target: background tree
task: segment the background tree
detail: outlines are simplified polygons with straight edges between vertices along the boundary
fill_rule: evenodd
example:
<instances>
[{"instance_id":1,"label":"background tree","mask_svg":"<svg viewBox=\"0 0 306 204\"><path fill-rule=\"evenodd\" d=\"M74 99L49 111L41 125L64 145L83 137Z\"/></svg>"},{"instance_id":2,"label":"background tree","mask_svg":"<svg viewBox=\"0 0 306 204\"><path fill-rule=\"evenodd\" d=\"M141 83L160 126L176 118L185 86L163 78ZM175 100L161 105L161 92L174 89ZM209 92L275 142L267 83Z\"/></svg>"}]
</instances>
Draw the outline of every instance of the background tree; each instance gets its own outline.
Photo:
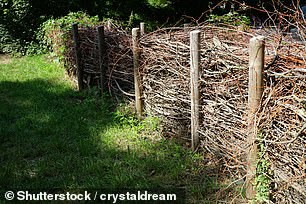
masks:
<instances>
[{"instance_id":1,"label":"background tree","mask_svg":"<svg viewBox=\"0 0 306 204\"><path fill-rule=\"evenodd\" d=\"M28 46L35 44L35 33L41 24L48 19L61 17L66 15L70 12L83 11L93 16L98 15L101 20L108 18L115 19L121 21L123 25L130 26L136 26L140 21L144 21L153 27L167 22L170 26L182 19L182 17L191 17L188 19L203 20L211 12L218 14L223 14L231 11L231 5L235 4L239 9L239 3L243 3L251 5L252 9L241 11L243 14L259 16L264 19L268 17L263 13L264 9L273 12L276 10L281 11L295 3L291 1L277 0L272 1L252 0L236 0L232 1L224 0L225 1L217 0L206 1L200 0L192 0L188 1L184 0L0 0L0 52L24 52ZM225 5L222 9L217 7L213 10L207 11L221 2ZM300 0L296 0L297 5ZM206 11L205 15L201 14Z\"/></svg>"}]
</instances>

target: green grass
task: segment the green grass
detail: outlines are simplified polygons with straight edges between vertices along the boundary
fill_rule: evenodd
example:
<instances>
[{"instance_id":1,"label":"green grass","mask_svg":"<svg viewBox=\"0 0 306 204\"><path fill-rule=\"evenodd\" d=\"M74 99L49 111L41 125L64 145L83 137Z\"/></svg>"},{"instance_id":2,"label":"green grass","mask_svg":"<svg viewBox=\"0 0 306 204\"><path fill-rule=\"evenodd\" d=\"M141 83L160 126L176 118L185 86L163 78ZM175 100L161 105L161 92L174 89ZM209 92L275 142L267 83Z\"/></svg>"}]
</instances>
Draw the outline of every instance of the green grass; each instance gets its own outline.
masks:
<instances>
[{"instance_id":1,"label":"green grass","mask_svg":"<svg viewBox=\"0 0 306 204\"><path fill-rule=\"evenodd\" d=\"M157 122L155 118L149 118L142 122L137 121L134 117L125 113L130 109L126 106L114 107L109 99L101 100L94 91L90 91L79 93L70 81L65 78L64 69L56 64L47 62L44 55L14 59L10 63L0 64L0 188L5 189L43 189L59 188L63 189L84 188L92 189L149 188L153 189L182 187L186 189L188 197L196 203L204 203L214 199L214 194L220 187L217 183L216 178L209 178L205 173L205 168L203 164L203 156L190 152L170 139L165 139L159 135Z\"/></svg>"}]
</instances>

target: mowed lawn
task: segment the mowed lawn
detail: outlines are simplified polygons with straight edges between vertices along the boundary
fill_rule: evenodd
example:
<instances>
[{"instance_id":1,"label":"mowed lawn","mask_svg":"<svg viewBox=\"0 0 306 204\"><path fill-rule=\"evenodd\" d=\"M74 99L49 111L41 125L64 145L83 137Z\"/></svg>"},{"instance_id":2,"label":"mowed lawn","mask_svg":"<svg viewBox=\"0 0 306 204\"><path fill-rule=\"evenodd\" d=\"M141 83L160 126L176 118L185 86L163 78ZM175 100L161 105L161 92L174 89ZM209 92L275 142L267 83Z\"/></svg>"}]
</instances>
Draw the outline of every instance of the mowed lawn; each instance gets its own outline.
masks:
<instances>
[{"instance_id":1,"label":"mowed lawn","mask_svg":"<svg viewBox=\"0 0 306 204\"><path fill-rule=\"evenodd\" d=\"M47 60L45 56L34 56L8 60L0 63L0 185L1 189L77 189L120 189L125 188L136 189L180 188L185 189L190 202L200 203L215 199L214 193L221 187L216 184L216 178L207 178L203 161L203 156L191 152L169 139L165 139L159 135L155 118L150 118L140 123L126 113L128 108L124 106L120 108L113 105L109 99L102 101L95 91L86 91L79 93L71 82L65 76L64 69L58 65Z\"/></svg>"}]
</instances>

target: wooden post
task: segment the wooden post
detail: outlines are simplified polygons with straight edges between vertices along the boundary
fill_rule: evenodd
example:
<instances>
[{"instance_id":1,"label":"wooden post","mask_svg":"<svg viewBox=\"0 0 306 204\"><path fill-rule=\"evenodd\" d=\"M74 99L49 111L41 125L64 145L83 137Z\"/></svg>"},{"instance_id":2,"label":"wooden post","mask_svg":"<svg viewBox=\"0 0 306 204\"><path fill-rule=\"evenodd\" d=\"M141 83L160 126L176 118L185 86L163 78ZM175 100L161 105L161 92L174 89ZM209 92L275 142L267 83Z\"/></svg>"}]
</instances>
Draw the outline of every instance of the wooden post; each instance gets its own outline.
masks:
<instances>
[{"instance_id":1,"label":"wooden post","mask_svg":"<svg viewBox=\"0 0 306 204\"><path fill-rule=\"evenodd\" d=\"M141 95L141 85L139 69L139 55L140 57L139 48L140 28L133 28L132 30L132 34L133 52L133 58L134 72L134 76L135 94L136 112L138 116L138 117L142 117L143 109L143 105Z\"/></svg>"},{"instance_id":2,"label":"wooden post","mask_svg":"<svg viewBox=\"0 0 306 204\"><path fill-rule=\"evenodd\" d=\"M185 23L183 24L184 30L185 30L191 27L190 24L191 23Z\"/></svg>"},{"instance_id":3,"label":"wooden post","mask_svg":"<svg viewBox=\"0 0 306 204\"><path fill-rule=\"evenodd\" d=\"M253 184L255 178L257 161L258 157L258 153L256 141L257 135L257 129L256 125L254 121L257 110L258 111L260 104L263 92L263 78L264 58L264 54L265 44L263 36L259 36L251 39L249 46L249 75L248 108L249 108L248 113L248 120L247 143L251 145L247 148L247 164L246 187L246 193L247 199L251 199L255 198L256 194L256 190Z\"/></svg>"},{"instance_id":4,"label":"wooden post","mask_svg":"<svg viewBox=\"0 0 306 204\"><path fill-rule=\"evenodd\" d=\"M104 26L102 25L97 27L98 37L98 41L99 57L99 61L100 77L100 81L101 93L102 97L105 91L106 90L104 86L105 86L106 72L106 68L108 68L104 65L106 64L105 59L105 53L106 49L104 35Z\"/></svg>"},{"instance_id":5,"label":"wooden post","mask_svg":"<svg viewBox=\"0 0 306 204\"><path fill-rule=\"evenodd\" d=\"M188 31L189 26L190 27L188 23L184 23L186 24L183 24L184 32L187 33Z\"/></svg>"},{"instance_id":6,"label":"wooden post","mask_svg":"<svg viewBox=\"0 0 306 204\"><path fill-rule=\"evenodd\" d=\"M78 89L81 90L85 89L84 88L83 77L83 70L81 64L81 60L80 49L79 47L80 45L78 31L78 26L77 24L73 24L72 27L73 37L74 43L75 55L76 59L77 73Z\"/></svg>"},{"instance_id":7,"label":"wooden post","mask_svg":"<svg viewBox=\"0 0 306 204\"><path fill-rule=\"evenodd\" d=\"M107 26L108 30L111 30L112 29L112 25L111 20L108 20L107 22Z\"/></svg>"},{"instance_id":8,"label":"wooden post","mask_svg":"<svg viewBox=\"0 0 306 204\"><path fill-rule=\"evenodd\" d=\"M146 23L142 22L140 24L140 34L141 36L145 35L146 32L145 28L145 24Z\"/></svg>"},{"instance_id":9,"label":"wooden post","mask_svg":"<svg viewBox=\"0 0 306 204\"><path fill-rule=\"evenodd\" d=\"M190 87L191 85L191 132L192 146L192 150L195 150L199 142L199 135L198 131L199 127L199 85L198 87L200 60L200 34L201 34L199 30L195 30L190 32L190 72L191 82Z\"/></svg>"}]
</instances>

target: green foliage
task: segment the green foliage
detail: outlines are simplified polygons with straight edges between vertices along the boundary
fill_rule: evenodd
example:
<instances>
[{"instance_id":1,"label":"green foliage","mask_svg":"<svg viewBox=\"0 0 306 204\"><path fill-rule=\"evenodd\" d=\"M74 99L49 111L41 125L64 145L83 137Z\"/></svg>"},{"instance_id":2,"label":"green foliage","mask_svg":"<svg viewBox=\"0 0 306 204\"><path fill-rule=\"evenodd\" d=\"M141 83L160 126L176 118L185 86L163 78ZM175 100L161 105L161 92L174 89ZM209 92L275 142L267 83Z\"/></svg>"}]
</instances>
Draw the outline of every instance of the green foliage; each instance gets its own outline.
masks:
<instances>
[{"instance_id":1,"label":"green foliage","mask_svg":"<svg viewBox=\"0 0 306 204\"><path fill-rule=\"evenodd\" d=\"M24 0L16 0L12 1L6 0L1 0L0 3L0 37L1 35L0 42L0 51L9 53L16 52L24 52L23 46L21 46L25 44L22 39L18 38L21 34L18 29L20 25L21 26L19 22L23 22L23 18L27 13L29 9L29 5L28 1Z\"/></svg>"},{"instance_id":2,"label":"green foliage","mask_svg":"<svg viewBox=\"0 0 306 204\"><path fill-rule=\"evenodd\" d=\"M71 29L71 25L74 23L78 23L78 25L83 27L90 26L88 27L96 25L99 21L98 16L90 16L84 12L79 11L81 12L79 12L72 12L65 16L60 18L54 19L50 19L44 23L42 25L42 30L47 34L54 31L55 30L59 29L64 32L70 31Z\"/></svg>"},{"instance_id":3,"label":"green foliage","mask_svg":"<svg viewBox=\"0 0 306 204\"><path fill-rule=\"evenodd\" d=\"M160 125L161 122L159 118L155 116L147 116L142 122L142 124L141 122L143 128L141 129L145 130L154 131L159 131Z\"/></svg>"},{"instance_id":4,"label":"green foliage","mask_svg":"<svg viewBox=\"0 0 306 204\"><path fill-rule=\"evenodd\" d=\"M0 3L0 52L11 53L17 55L34 54L38 54L42 52L38 44L35 40L35 31L41 21L45 20L43 16L37 16L35 8L31 4L32 1L26 0L1 0Z\"/></svg>"},{"instance_id":5,"label":"green foliage","mask_svg":"<svg viewBox=\"0 0 306 204\"><path fill-rule=\"evenodd\" d=\"M66 50L67 39L71 33L71 27L73 23L77 23L79 27L84 27L97 25L100 22L97 16L92 17L87 14L83 12L71 12L66 16L56 19L50 19L43 23L37 33L37 36L40 41L40 46L46 50L53 51L54 55L59 61L63 61Z\"/></svg>"},{"instance_id":6,"label":"green foliage","mask_svg":"<svg viewBox=\"0 0 306 204\"><path fill-rule=\"evenodd\" d=\"M210 7L214 7L218 1L211 1L195 0L191 1L173 0L130 0L126 1L118 0L93 0L91 1L79 0L0 0L0 52L4 52L26 54L30 54L41 53L45 51L45 44L52 44L45 39L40 46L41 34L37 30L43 22L49 19L54 19L49 21L50 25L55 19L64 18L61 20L70 24L73 16L63 17L70 12L74 12L83 11L92 16L98 15L100 20L107 19L114 19L121 22L120 25L131 27L137 26L142 21L147 23L148 30L154 30L161 25L172 25L182 18L182 16L189 16L197 19L205 11ZM232 24L248 24L249 19L243 16L238 17L237 13L233 12L224 16L223 19L214 15L210 16L211 20L219 22L226 22ZM51 27L47 22L45 25Z\"/></svg>"},{"instance_id":7,"label":"green foliage","mask_svg":"<svg viewBox=\"0 0 306 204\"><path fill-rule=\"evenodd\" d=\"M68 23L73 17L63 17L70 12L74 12L83 11L92 16L98 15L100 19L114 19L121 22L120 25L131 27L138 26L141 21L146 22L148 30L154 30L161 25L165 25L165 20L169 24L176 22L184 15L197 17L201 15L203 11L208 8L208 2L200 0L187 1L173 0L130 0L126 1L118 0L93 0L91 1L79 0L0 0L0 52L13 53L18 53L22 55L29 54L42 53L47 50L45 46L53 44L46 39L42 40L41 32L37 30L43 22L49 19L54 19L63 18L62 20ZM47 23L43 26L53 27ZM51 25L52 20L48 21Z\"/></svg>"},{"instance_id":8,"label":"green foliage","mask_svg":"<svg viewBox=\"0 0 306 204\"><path fill-rule=\"evenodd\" d=\"M129 106L125 104L120 104L114 113L114 119L118 122L116 123L122 126L128 126L138 132L143 132L147 134L159 133L160 122L160 118L153 116L148 116L141 120L138 118L133 107L131 105Z\"/></svg>"},{"instance_id":9,"label":"green foliage","mask_svg":"<svg viewBox=\"0 0 306 204\"><path fill-rule=\"evenodd\" d=\"M272 172L270 168L270 164L266 158L265 157L265 147L264 143L261 140L259 143L259 151L258 156L259 158L257 163L256 176L255 180L256 194L256 202L262 203L264 202L269 203L270 197L270 193L271 180ZM259 139L263 139L263 135L261 132L258 137Z\"/></svg>"},{"instance_id":10,"label":"green foliage","mask_svg":"<svg viewBox=\"0 0 306 204\"><path fill-rule=\"evenodd\" d=\"M136 126L140 122L137 117L135 113L135 112L131 106L128 106L124 104L120 104L114 113L114 117L117 122L117 124L119 124L122 126L132 126L130 127Z\"/></svg>"},{"instance_id":11,"label":"green foliage","mask_svg":"<svg viewBox=\"0 0 306 204\"><path fill-rule=\"evenodd\" d=\"M21 21L24 16L28 13L30 9L30 5L29 1L25 0L0 0L0 4L1 20L12 20L12 22L14 22Z\"/></svg>"},{"instance_id":12,"label":"green foliage","mask_svg":"<svg viewBox=\"0 0 306 204\"><path fill-rule=\"evenodd\" d=\"M131 12L131 16L130 14L128 22L127 25L127 27L132 27L132 26L137 24L141 22L142 21L142 17L138 14L133 12Z\"/></svg>"},{"instance_id":13,"label":"green foliage","mask_svg":"<svg viewBox=\"0 0 306 204\"><path fill-rule=\"evenodd\" d=\"M164 8L168 6L170 6L168 5L172 2L168 0L147 0L147 3L151 6L157 8Z\"/></svg>"},{"instance_id":14,"label":"green foliage","mask_svg":"<svg viewBox=\"0 0 306 204\"><path fill-rule=\"evenodd\" d=\"M87 9L87 6L94 9L96 5L91 2L79 1L70 0L70 1L61 0L57 1L37 0L0 0L0 52L10 53L22 55L35 54L39 54L46 51L45 42L44 40L40 46L41 34L37 30L43 22L49 19L55 18L66 15L70 11L76 11L84 9ZM68 24L70 19L66 19ZM71 16L67 16L69 17L74 18Z\"/></svg>"},{"instance_id":15,"label":"green foliage","mask_svg":"<svg viewBox=\"0 0 306 204\"><path fill-rule=\"evenodd\" d=\"M250 22L250 18L244 15L242 15L235 11L232 11L228 13L221 16L219 16L215 14L210 14L207 20L207 22L219 24L223 24L235 26L243 25L244 26L249 26L251 21Z\"/></svg>"}]
</instances>

